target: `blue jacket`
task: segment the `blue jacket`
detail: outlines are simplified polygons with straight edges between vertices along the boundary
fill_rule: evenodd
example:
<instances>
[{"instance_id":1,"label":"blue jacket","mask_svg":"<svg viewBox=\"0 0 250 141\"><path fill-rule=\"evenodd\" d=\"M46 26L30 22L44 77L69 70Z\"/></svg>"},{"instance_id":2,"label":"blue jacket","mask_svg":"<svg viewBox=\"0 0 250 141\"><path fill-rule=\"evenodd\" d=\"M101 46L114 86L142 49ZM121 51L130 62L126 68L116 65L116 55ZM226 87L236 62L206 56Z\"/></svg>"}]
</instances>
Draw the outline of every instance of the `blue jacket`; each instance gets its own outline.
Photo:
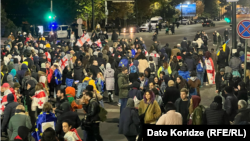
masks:
<instances>
[{"instance_id":1,"label":"blue jacket","mask_svg":"<svg viewBox=\"0 0 250 141\"><path fill-rule=\"evenodd\" d=\"M182 78L188 81L190 77L189 73L190 75L189 71L180 71L179 69L178 73L181 77L182 75Z\"/></svg>"}]
</instances>

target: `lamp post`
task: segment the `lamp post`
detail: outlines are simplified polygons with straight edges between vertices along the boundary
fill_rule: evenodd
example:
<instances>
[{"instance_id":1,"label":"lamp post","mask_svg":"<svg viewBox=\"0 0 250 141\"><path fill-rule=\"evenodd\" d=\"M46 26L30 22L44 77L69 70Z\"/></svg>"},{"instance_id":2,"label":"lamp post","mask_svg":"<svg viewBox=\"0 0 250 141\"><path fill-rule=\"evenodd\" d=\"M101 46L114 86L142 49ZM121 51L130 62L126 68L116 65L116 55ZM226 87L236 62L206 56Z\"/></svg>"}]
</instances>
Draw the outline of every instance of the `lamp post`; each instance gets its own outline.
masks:
<instances>
[{"instance_id":1,"label":"lamp post","mask_svg":"<svg viewBox=\"0 0 250 141\"><path fill-rule=\"evenodd\" d=\"M181 5L181 25L183 23L182 18L183 14L182 16L182 3L180 3Z\"/></svg>"},{"instance_id":2,"label":"lamp post","mask_svg":"<svg viewBox=\"0 0 250 141\"><path fill-rule=\"evenodd\" d=\"M52 14L53 6L53 0L51 0L51 12ZM51 27L51 31L53 31L53 27ZM53 17L50 16L49 18L51 19ZM51 23L52 23L52 22L51 21Z\"/></svg>"},{"instance_id":3,"label":"lamp post","mask_svg":"<svg viewBox=\"0 0 250 141\"><path fill-rule=\"evenodd\" d=\"M96 29L95 28L95 24L94 21L95 23L94 18L95 18L94 15L94 0L92 0L92 30Z\"/></svg>"}]
</instances>

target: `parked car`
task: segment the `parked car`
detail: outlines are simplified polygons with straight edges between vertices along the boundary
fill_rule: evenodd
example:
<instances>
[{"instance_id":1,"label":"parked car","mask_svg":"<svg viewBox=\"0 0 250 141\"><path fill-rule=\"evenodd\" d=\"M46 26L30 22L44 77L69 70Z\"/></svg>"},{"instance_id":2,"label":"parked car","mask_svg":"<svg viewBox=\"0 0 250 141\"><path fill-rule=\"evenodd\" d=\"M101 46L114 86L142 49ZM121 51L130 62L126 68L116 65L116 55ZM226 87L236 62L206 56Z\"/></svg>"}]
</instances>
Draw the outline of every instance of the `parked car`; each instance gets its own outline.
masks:
<instances>
[{"instance_id":1,"label":"parked car","mask_svg":"<svg viewBox=\"0 0 250 141\"><path fill-rule=\"evenodd\" d=\"M191 23L192 22L188 19L183 19L179 21L177 21L181 24L186 25L190 25Z\"/></svg>"},{"instance_id":2,"label":"parked car","mask_svg":"<svg viewBox=\"0 0 250 141\"><path fill-rule=\"evenodd\" d=\"M215 25L212 20L208 20L202 23L203 28L204 27L206 26L207 27L212 27L210 26L214 27Z\"/></svg>"},{"instance_id":3,"label":"parked car","mask_svg":"<svg viewBox=\"0 0 250 141\"><path fill-rule=\"evenodd\" d=\"M149 26L148 28L149 23L145 23L141 25L140 28L140 32L145 32L149 31Z\"/></svg>"},{"instance_id":4,"label":"parked car","mask_svg":"<svg viewBox=\"0 0 250 141\"><path fill-rule=\"evenodd\" d=\"M125 33L139 33L140 31L140 29L138 25L134 24L130 25L127 25L129 26L122 28L122 32Z\"/></svg>"}]
</instances>

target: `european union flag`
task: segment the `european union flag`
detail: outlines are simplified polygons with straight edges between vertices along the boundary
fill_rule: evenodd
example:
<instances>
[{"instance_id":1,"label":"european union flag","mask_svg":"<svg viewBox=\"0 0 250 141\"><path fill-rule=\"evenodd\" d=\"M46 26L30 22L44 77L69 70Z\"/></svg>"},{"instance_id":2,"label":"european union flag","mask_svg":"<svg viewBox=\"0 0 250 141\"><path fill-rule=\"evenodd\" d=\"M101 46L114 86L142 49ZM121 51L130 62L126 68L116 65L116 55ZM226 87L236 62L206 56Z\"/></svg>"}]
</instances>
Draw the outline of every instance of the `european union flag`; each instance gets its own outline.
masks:
<instances>
[{"instance_id":1,"label":"european union flag","mask_svg":"<svg viewBox=\"0 0 250 141\"><path fill-rule=\"evenodd\" d=\"M54 72L55 77L55 81L57 85L61 84L62 82L62 75L58 69L57 68Z\"/></svg>"},{"instance_id":2,"label":"european union flag","mask_svg":"<svg viewBox=\"0 0 250 141\"><path fill-rule=\"evenodd\" d=\"M42 129L46 127L42 127L42 124L46 122L54 122L54 127L56 127L57 118L54 113L50 112L51 113L42 112L39 116L38 114L37 120L35 126L35 130L36 131L32 132L32 137L34 137L35 141L39 141L41 139L43 131Z\"/></svg>"}]
</instances>

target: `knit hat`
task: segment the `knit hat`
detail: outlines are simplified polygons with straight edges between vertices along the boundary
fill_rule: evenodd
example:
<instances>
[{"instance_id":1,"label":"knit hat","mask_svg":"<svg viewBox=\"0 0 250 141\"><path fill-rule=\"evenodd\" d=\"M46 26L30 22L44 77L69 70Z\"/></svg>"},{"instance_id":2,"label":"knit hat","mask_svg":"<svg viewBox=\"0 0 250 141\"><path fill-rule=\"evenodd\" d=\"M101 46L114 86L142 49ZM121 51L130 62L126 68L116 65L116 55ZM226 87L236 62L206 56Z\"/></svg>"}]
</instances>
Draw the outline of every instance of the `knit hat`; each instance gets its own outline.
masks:
<instances>
[{"instance_id":1,"label":"knit hat","mask_svg":"<svg viewBox=\"0 0 250 141\"><path fill-rule=\"evenodd\" d=\"M184 40L187 40L186 36L185 38L184 36Z\"/></svg>"},{"instance_id":2,"label":"knit hat","mask_svg":"<svg viewBox=\"0 0 250 141\"><path fill-rule=\"evenodd\" d=\"M220 96L215 96L214 99L213 103L214 102L215 102L219 104L222 104L222 97Z\"/></svg>"},{"instance_id":3,"label":"knit hat","mask_svg":"<svg viewBox=\"0 0 250 141\"><path fill-rule=\"evenodd\" d=\"M29 132L30 132L30 129L25 126L20 126L18 129L18 134L14 139L14 141L17 141L26 140Z\"/></svg>"},{"instance_id":4,"label":"knit hat","mask_svg":"<svg viewBox=\"0 0 250 141\"><path fill-rule=\"evenodd\" d=\"M126 107L133 108L134 108L134 100L131 98L130 97L127 101L127 103Z\"/></svg>"},{"instance_id":5,"label":"knit hat","mask_svg":"<svg viewBox=\"0 0 250 141\"><path fill-rule=\"evenodd\" d=\"M227 93L232 93L233 91L233 87L227 86L226 85L225 90Z\"/></svg>"},{"instance_id":6,"label":"knit hat","mask_svg":"<svg viewBox=\"0 0 250 141\"><path fill-rule=\"evenodd\" d=\"M20 84L17 82L14 83L14 88L20 88Z\"/></svg>"},{"instance_id":7,"label":"knit hat","mask_svg":"<svg viewBox=\"0 0 250 141\"><path fill-rule=\"evenodd\" d=\"M86 90L91 91L93 91L93 86L92 85L88 85L86 88Z\"/></svg>"},{"instance_id":8,"label":"knit hat","mask_svg":"<svg viewBox=\"0 0 250 141\"><path fill-rule=\"evenodd\" d=\"M222 68L221 67L220 72L225 72L225 70L226 69Z\"/></svg>"},{"instance_id":9,"label":"knit hat","mask_svg":"<svg viewBox=\"0 0 250 141\"><path fill-rule=\"evenodd\" d=\"M173 80L169 80L168 82L168 86L171 87L175 86L174 85L174 81Z\"/></svg>"}]
</instances>

